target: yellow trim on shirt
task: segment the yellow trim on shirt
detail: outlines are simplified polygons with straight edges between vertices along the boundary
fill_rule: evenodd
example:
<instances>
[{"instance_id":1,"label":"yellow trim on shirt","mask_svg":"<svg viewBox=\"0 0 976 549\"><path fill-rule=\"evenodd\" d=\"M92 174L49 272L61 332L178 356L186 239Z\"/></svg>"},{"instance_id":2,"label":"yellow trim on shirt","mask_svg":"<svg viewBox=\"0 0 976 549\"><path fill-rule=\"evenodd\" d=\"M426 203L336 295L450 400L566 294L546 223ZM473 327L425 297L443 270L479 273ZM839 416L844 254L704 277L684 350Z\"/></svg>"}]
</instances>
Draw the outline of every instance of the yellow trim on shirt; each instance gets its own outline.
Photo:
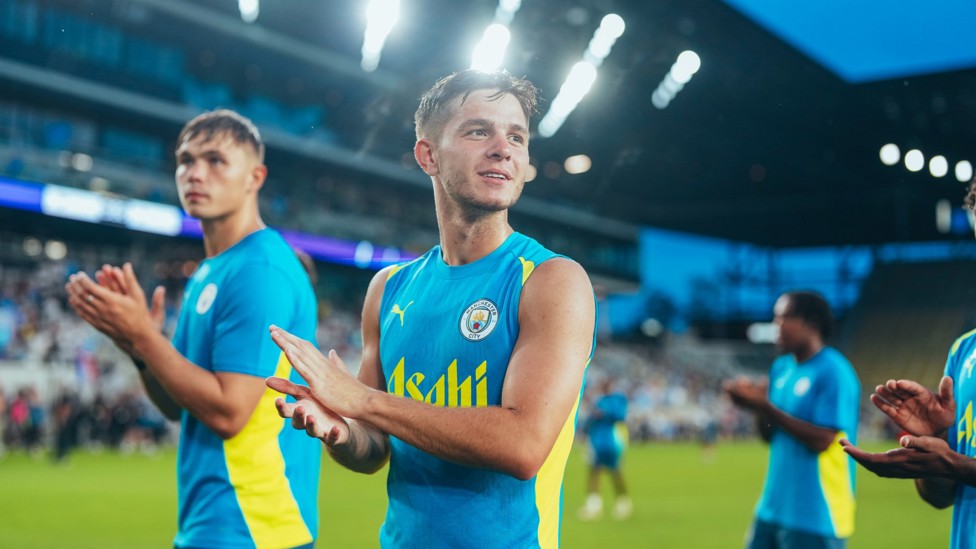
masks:
<instances>
[{"instance_id":1,"label":"yellow trim on shirt","mask_svg":"<svg viewBox=\"0 0 976 549\"><path fill-rule=\"evenodd\" d=\"M276 412L274 401L280 394L270 389L266 389L250 419L240 433L224 442L224 451L229 479L236 492L238 503L257 549L274 548L290 548L310 543L314 540L304 520L285 473L285 463L277 438L283 428L288 428ZM292 368L285 355L281 352L274 376L288 378Z\"/></svg>"},{"instance_id":2,"label":"yellow trim on shirt","mask_svg":"<svg viewBox=\"0 0 976 549\"><path fill-rule=\"evenodd\" d=\"M538 539L540 548L559 548L559 528L561 509L561 491L566 465L575 434L575 421L580 401L579 395L561 430L553 447L535 479L536 505L539 518Z\"/></svg>"},{"instance_id":3,"label":"yellow trim on shirt","mask_svg":"<svg viewBox=\"0 0 976 549\"><path fill-rule=\"evenodd\" d=\"M950 351L950 356L956 353L962 341L963 341L974 334L976 334L976 328L966 333L958 338L953 344Z\"/></svg>"},{"instance_id":4,"label":"yellow trim on shirt","mask_svg":"<svg viewBox=\"0 0 976 549\"><path fill-rule=\"evenodd\" d=\"M533 271L535 267L535 263L522 257L518 257L522 265L522 284L524 285L527 280Z\"/></svg>"},{"instance_id":5,"label":"yellow trim on shirt","mask_svg":"<svg viewBox=\"0 0 976 549\"><path fill-rule=\"evenodd\" d=\"M830 517L836 537L846 538L852 535L854 531L855 510L856 506L849 468L850 457L842 450L839 440L849 438L845 432L841 431L836 434L834 440L827 449L818 455L818 466L821 488L825 497Z\"/></svg>"}]
</instances>

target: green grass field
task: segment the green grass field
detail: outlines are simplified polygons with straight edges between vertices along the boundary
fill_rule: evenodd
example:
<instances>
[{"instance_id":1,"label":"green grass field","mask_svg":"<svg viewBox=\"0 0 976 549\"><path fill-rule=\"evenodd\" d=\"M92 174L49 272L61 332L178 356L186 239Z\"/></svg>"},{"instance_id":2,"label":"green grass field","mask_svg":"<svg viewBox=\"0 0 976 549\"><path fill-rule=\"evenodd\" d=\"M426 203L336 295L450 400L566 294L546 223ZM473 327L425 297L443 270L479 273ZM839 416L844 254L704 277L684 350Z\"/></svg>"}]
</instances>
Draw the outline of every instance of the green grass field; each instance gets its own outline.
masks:
<instances>
[{"instance_id":1,"label":"green grass field","mask_svg":"<svg viewBox=\"0 0 976 549\"><path fill-rule=\"evenodd\" d=\"M21 455L8 455L0 461L0 548L119 548L170 547L175 527L175 451L169 450L156 456L76 453L67 465L56 466ZM575 512L583 500L585 465L579 450L571 455L566 478L562 546L566 549L600 547L709 548L740 547L764 476L766 448L757 443L719 444L714 462L704 463L698 446L690 444L652 444L630 448L625 467L634 502L634 516L623 522L607 518L592 522L579 522ZM847 547L852 549L890 547L947 547L951 511L936 511L919 500L910 481L880 479L861 469L858 478L857 530ZM369 477L350 473L325 459L322 482L320 547L377 547L377 531L385 512L385 471ZM609 481L604 482L605 493L609 496Z\"/></svg>"}]
</instances>

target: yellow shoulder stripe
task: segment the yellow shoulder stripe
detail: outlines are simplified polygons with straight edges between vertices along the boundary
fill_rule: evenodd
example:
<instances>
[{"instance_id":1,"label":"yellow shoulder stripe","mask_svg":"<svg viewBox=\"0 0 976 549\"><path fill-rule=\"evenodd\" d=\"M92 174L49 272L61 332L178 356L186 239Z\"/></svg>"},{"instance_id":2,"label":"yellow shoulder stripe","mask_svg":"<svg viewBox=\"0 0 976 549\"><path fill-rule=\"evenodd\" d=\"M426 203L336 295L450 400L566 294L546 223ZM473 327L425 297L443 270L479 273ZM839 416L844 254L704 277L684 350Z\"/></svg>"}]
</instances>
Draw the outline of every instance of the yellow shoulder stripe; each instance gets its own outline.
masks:
<instances>
[{"instance_id":1,"label":"yellow shoulder stripe","mask_svg":"<svg viewBox=\"0 0 976 549\"><path fill-rule=\"evenodd\" d=\"M953 344L950 351L950 356L956 353L960 345L963 341L976 333L976 328L959 337Z\"/></svg>"},{"instance_id":2,"label":"yellow shoulder stripe","mask_svg":"<svg viewBox=\"0 0 976 549\"><path fill-rule=\"evenodd\" d=\"M524 285L526 281L533 271L535 267L535 263L522 257L518 257L522 265L522 284Z\"/></svg>"},{"instance_id":3,"label":"yellow shoulder stripe","mask_svg":"<svg viewBox=\"0 0 976 549\"><path fill-rule=\"evenodd\" d=\"M404 264L397 265L390 269L389 274L388 272L387 280L390 280L397 272L405 267L408 263L404 263Z\"/></svg>"}]
</instances>

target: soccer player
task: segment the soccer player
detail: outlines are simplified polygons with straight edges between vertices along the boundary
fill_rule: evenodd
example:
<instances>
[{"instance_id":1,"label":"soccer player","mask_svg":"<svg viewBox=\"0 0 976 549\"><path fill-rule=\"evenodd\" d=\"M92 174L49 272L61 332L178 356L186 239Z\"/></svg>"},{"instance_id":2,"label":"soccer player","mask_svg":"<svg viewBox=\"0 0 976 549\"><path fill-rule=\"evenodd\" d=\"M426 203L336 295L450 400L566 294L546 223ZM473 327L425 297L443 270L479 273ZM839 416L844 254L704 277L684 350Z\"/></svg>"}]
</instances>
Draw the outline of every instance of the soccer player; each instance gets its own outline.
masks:
<instances>
[{"instance_id":1,"label":"soccer player","mask_svg":"<svg viewBox=\"0 0 976 549\"><path fill-rule=\"evenodd\" d=\"M273 377L267 384L298 399L298 403L277 402L281 416L292 418L293 426L323 440L334 460L355 471L376 472L389 458L387 515L379 533L382 547L556 547L559 542L561 490L566 461L573 439L584 374L595 347L595 297L586 272L575 262L552 252L508 225L508 211L522 192L528 163L529 119L535 108L535 86L505 73L468 70L441 79L424 96L416 113L415 159L432 180L441 243L416 260L379 271L368 289L363 312L363 358L357 381L334 350L324 356L309 343L276 326L270 333L309 384L307 388Z\"/></svg>"},{"instance_id":2,"label":"soccer player","mask_svg":"<svg viewBox=\"0 0 976 549\"><path fill-rule=\"evenodd\" d=\"M626 420L628 403L626 395L613 389L613 380L607 377L601 384L600 393L584 426L588 444L590 464L588 475L588 495L584 507L580 509L579 515L582 520L592 520L602 516L603 502L600 492L600 473L605 470L610 474L616 496L614 508L614 518L621 519L629 517L632 511L632 501L628 495L625 481L621 468L622 457L627 444Z\"/></svg>"},{"instance_id":3,"label":"soccer player","mask_svg":"<svg viewBox=\"0 0 976 549\"><path fill-rule=\"evenodd\" d=\"M786 292L774 304L774 321L779 329L777 344L785 352L772 363L768 381L756 382L743 378L727 381L723 387L734 403L756 413L761 435L771 445L764 489L755 511L755 518L747 543L749 549L808 547L838 548L846 546L846 539L853 533L855 508L854 494L855 464L842 452L839 439L856 439L860 404L860 383L852 366L840 352L824 343L831 333L833 318L828 303L815 292Z\"/></svg>"},{"instance_id":4,"label":"soccer player","mask_svg":"<svg viewBox=\"0 0 976 549\"><path fill-rule=\"evenodd\" d=\"M867 469L883 477L915 479L916 490L922 499L939 510L953 505L950 547L956 549L976 547L976 436L973 426L973 402L976 398L976 382L972 379L976 355L976 329L959 337L950 348L942 379L936 394L912 380L890 380L878 386L870 398L874 404L908 434L899 439L900 448L883 453L868 453L856 447L854 441L842 441L845 451ZM976 180L970 186L965 203L970 210L976 211Z\"/></svg>"},{"instance_id":5,"label":"soccer player","mask_svg":"<svg viewBox=\"0 0 976 549\"><path fill-rule=\"evenodd\" d=\"M73 274L67 286L69 302L76 312L132 356L150 398L168 418L182 420L177 467L179 510L175 547L201 548L232 547L312 547L318 528L317 492L321 454L320 445L288 427L271 408L276 394L265 387L265 378L274 375L302 382L280 351L266 336L267 325L272 322L313 339L317 323L316 300L309 280L294 252L278 233L264 226L258 211L258 193L265 181L264 147L256 128L248 119L225 109L202 114L186 124L176 143L176 180L180 201L188 214L201 220L206 257L188 282L172 344L162 334L164 288L155 289L150 310L131 265L101 268L95 282L83 273Z\"/></svg>"}]
</instances>

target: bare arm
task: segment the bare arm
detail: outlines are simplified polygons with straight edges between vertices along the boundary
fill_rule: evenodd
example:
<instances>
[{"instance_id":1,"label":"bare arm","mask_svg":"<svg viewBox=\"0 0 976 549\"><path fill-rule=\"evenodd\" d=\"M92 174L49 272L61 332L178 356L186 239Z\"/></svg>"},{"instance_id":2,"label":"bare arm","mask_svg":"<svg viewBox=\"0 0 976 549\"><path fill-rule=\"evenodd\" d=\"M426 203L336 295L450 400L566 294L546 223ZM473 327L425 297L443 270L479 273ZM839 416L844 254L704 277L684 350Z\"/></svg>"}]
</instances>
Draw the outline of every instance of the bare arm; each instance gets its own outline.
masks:
<instances>
[{"instance_id":1,"label":"bare arm","mask_svg":"<svg viewBox=\"0 0 976 549\"><path fill-rule=\"evenodd\" d=\"M797 418L775 407L767 401L767 405L761 413L765 417L774 425L783 429L815 453L824 452L831 444L835 443L838 431L827 427L823 427Z\"/></svg>"},{"instance_id":2,"label":"bare arm","mask_svg":"<svg viewBox=\"0 0 976 549\"><path fill-rule=\"evenodd\" d=\"M763 441L767 443L771 441L773 429L773 425L769 417L764 414L756 413L755 416L758 431Z\"/></svg>"},{"instance_id":3,"label":"bare arm","mask_svg":"<svg viewBox=\"0 0 976 549\"><path fill-rule=\"evenodd\" d=\"M168 420L179 421L183 409L166 391L149 370L147 365L140 372L140 377L147 394L150 400Z\"/></svg>"},{"instance_id":4,"label":"bare arm","mask_svg":"<svg viewBox=\"0 0 976 549\"><path fill-rule=\"evenodd\" d=\"M503 388L501 405L478 408L445 408L389 394L379 385L364 384L352 378L334 351L324 358L313 346L278 329L273 329L272 336L308 383L317 401L342 416L365 422L440 458L467 465L495 469L525 480L533 477L541 467L571 415L579 395L583 376L592 345L595 311L592 289L583 269L569 260L555 259L538 266L523 291L520 309L520 332L512 353ZM364 332L375 329L378 337L378 315L364 315ZM376 381L382 380L377 359L372 370ZM370 376L367 369L360 376Z\"/></svg>"},{"instance_id":5,"label":"bare arm","mask_svg":"<svg viewBox=\"0 0 976 549\"><path fill-rule=\"evenodd\" d=\"M756 413L761 436L765 441L770 439L773 428L781 428L814 452L819 453L824 451L835 442L838 430L827 427L819 426L791 415L772 405L768 398L768 382L756 383L743 378L724 383L723 387L735 404L750 410Z\"/></svg>"},{"instance_id":6,"label":"bare arm","mask_svg":"<svg viewBox=\"0 0 976 549\"><path fill-rule=\"evenodd\" d=\"M147 391L161 409L165 406L172 412L171 403L185 409L223 439L232 438L244 427L254 410L264 389L263 380L253 376L222 372L212 373L188 361L160 333L147 306L145 297L130 265L126 264L121 274L120 284L125 293L116 292L96 283L83 273L73 275L69 284L69 302L82 318L111 337L120 347L135 357L141 357L147 368L147 375L151 375L154 382L146 383ZM165 402L167 394L171 402ZM164 394L156 389L163 388Z\"/></svg>"}]
</instances>

